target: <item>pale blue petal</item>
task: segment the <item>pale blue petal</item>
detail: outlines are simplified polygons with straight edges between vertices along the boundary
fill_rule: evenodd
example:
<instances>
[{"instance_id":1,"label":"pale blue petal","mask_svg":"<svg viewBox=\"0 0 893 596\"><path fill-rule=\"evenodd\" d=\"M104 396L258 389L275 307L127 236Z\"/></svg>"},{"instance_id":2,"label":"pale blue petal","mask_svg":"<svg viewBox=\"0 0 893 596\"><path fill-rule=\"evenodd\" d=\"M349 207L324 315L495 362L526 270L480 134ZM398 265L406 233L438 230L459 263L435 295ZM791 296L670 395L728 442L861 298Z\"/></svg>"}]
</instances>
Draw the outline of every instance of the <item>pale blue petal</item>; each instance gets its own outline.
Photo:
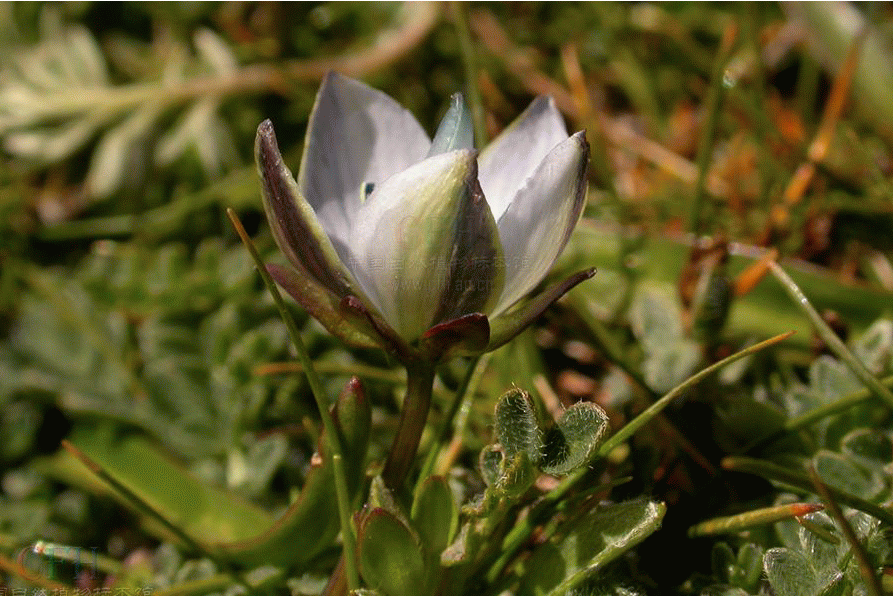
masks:
<instances>
[{"instance_id":1,"label":"pale blue petal","mask_svg":"<svg viewBox=\"0 0 893 596\"><path fill-rule=\"evenodd\" d=\"M540 96L480 154L480 182L495 218L499 219L520 189L549 152L568 137L563 118L550 97Z\"/></svg>"},{"instance_id":2,"label":"pale blue petal","mask_svg":"<svg viewBox=\"0 0 893 596\"><path fill-rule=\"evenodd\" d=\"M316 213L342 259L349 259L350 226L367 193L367 183L378 183L424 159L430 146L430 139L412 115L387 95L358 81L331 72L326 76L318 93L308 126L298 183L300 190Z\"/></svg>"},{"instance_id":3,"label":"pale blue petal","mask_svg":"<svg viewBox=\"0 0 893 596\"><path fill-rule=\"evenodd\" d=\"M528 293L541 281L565 246L582 213L586 197L588 161L588 146L583 132L579 132L555 147L535 170L498 219L499 234L503 247L506 265L506 276L502 295L492 314L498 315Z\"/></svg>"}]
</instances>

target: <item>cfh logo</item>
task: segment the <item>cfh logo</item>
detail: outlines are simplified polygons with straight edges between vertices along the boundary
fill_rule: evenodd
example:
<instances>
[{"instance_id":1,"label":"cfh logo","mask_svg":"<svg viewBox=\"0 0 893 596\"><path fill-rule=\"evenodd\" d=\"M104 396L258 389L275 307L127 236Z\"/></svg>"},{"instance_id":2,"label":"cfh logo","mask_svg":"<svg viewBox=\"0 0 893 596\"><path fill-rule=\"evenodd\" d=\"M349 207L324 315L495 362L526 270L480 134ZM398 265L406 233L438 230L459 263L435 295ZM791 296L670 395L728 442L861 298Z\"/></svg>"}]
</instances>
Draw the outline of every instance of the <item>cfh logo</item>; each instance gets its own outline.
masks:
<instances>
[{"instance_id":1,"label":"cfh logo","mask_svg":"<svg viewBox=\"0 0 893 596\"><path fill-rule=\"evenodd\" d=\"M38 541L33 547L23 548L17 557L18 571L22 577L30 581L43 579L41 575L29 569L29 557L36 557L44 566L46 577L54 577L57 567L66 564L73 566L75 576L79 575L83 569L89 569L92 577L96 573L98 553L96 547L86 549L82 547L52 544Z\"/></svg>"}]
</instances>

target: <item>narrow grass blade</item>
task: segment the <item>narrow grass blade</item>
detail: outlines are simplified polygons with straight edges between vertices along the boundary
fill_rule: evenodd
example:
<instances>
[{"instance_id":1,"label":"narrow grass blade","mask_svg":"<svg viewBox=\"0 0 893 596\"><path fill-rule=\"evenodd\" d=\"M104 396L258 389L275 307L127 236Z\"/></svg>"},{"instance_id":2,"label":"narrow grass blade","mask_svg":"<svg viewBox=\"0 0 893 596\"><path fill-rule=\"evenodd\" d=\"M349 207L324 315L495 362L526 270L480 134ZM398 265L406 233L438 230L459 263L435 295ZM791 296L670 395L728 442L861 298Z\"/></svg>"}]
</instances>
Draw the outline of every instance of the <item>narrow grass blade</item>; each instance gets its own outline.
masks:
<instances>
[{"instance_id":1,"label":"narrow grass blade","mask_svg":"<svg viewBox=\"0 0 893 596\"><path fill-rule=\"evenodd\" d=\"M822 318L797 285L777 263L770 264L772 272L782 285L791 298L810 320L817 332L834 354L847 364L855 375L875 394L893 408L893 392L872 375L847 347Z\"/></svg>"},{"instance_id":2,"label":"narrow grass blade","mask_svg":"<svg viewBox=\"0 0 893 596\"><path fill-rule=\"evenodd\" d=\"M227 208L227 214L246 248L249 252L267 288L274 300L294 345L300 362L315 400L328 440L327 450L331 455L334 474L346 566L348 585L351 590L359 588L359 574L355 559L356 539L351 521L343 458L333 419L323 399L324 391L296 324L285 304L279 291L234 210Z\"/></svg>"},{"instance_id":3,"label":"narrow grass blade","mask_svg":"<svg viewBox=\"0 0 893 596\"><path fill-rule=\"evenodd\" d=\"M691 537L704 536L739 532L756 526L769 524L812 513L823 509L821 505L797 503L789 504L758 509L731 516L710 519L690 527L687 534Z\"/></svg>"},{"instance_id":4,"label":"narrow grass blade","mask_svg":"<svg viewBox=\"0 0 893 596\"><path fill-rule=\"evenodd\" d=\"M815 493L815 488L809 478L805 473L767 461L740 456L726 457L722 462L722 467L727 470L748 473L763 477L769 480L782 483L808 493ZM828 492L836 501L845 505L862 511L877 518L887 525L893 525L893 512L850 493L828 486Z\"/></svg>"}]
</instances>

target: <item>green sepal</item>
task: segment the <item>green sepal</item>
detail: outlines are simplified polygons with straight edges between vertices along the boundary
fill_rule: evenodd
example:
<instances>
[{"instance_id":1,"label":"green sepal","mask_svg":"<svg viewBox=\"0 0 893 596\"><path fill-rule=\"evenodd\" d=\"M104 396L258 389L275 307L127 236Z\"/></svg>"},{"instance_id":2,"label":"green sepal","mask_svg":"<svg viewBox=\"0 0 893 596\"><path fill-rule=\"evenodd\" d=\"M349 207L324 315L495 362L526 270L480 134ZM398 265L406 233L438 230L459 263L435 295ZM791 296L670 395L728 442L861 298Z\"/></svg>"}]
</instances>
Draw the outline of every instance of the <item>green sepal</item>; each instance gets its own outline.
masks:
<instances>
[{"instance_id":1,"label":"green sepal","mask_svg":"<svg viewBox=\"0 0 893 596\"><path fill-rule=\"evenodd\" d=\"M531 298L521 301L504 313L490 319L490 340L486 351L492 351L507 343L525 329L535 320L552 304L581 282L591 278L595 275L595 268L590 268L576 273L557 283Z\"/></svg>"},{"instance_id":2,"label":"green sepal","mask_svg":"<svg viewBox=\"0 0 893 596\"><path fill-rule=\"evenodd\" d=\"M300 305L322 324L328 331L346 343L358 347L377 347L386 349L387 345L380 339L378 334L369 323L341 306L342 300L307 274L289 267L270 264L267 269L274 281Z\"/></svg>"}]
</instances>

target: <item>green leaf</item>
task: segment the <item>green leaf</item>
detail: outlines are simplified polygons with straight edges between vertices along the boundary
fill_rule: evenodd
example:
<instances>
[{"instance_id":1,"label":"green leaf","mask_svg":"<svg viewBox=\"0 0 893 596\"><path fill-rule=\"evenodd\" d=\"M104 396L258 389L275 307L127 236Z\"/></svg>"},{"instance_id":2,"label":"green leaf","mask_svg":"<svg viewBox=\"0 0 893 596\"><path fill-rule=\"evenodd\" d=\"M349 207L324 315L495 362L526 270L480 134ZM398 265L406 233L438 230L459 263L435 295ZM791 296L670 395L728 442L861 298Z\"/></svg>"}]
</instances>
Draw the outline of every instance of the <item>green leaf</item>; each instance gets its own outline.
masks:
<instances>
[{"instance_id":1,"label":"green leaf","mask_svg":"<svg viewBox=\"0 0 893 596\"><path fill-rule=\"evenodd\" d=\"M563 475L587 464L604 438L609 428L608 416L600 406L590 402L578 402L565 411L555 427L547 433L541 469L548 474Z\"/></svg>"},{"instance_id":2,"label":"green leaf","mask_svg":"<svg viewBox=\"0 0 893 596\"><path fill-rule=\"evenodd\" d=\"M395 498L393 493L385 484L381 475L377 475L371 480L367 502L368 506L374 508L380 508L385 510L396 517L403 523L408 525L409 522L407 517Z\"/></svg>"},{"instance_id":3,"label":"green leaf","mask_svg":"<svg viewBox=\"0 0 893 596\"><path fill-rule=\"evenodd\" d=\"M515 499L521 496L532 486L536 479L537 471L525 452L519 452L512 459L504 458L500 478L495 487L487 490L500 499Z\"/></svg>"},{"instance_id":4,"label":"green leaf","mask_svg":"<svg viewBox=\"0 0 893 596\"><path fill-rule=\"evenodd\" d=\"M366 584L388 596L407 596L422 593L421 589L425 582L425 570L421 546L411 530L395 516L383 509L376 508L360 514L357 541L361 573Z\"/></svg>"},{"instance_id":5,"label":"green leaf","mask_svg":"<svg viewBox=\"0 0 893 596\"><path fill-rule=\"evenodd\" d=\"M518 388L514 388L502 395L496 407L494 424L496 437L504 452L506 460L513 460L518 453L525 453L530 462L535 463L540 460L542 447L542 439L537 418L535 407L528 393Z\"/></svg>"},{"instance_id":6,"label":"green leaf","mask_svg":"<svg viewBox=\"0 0 893 596\"><path fill-rule=\"evenodd\" d=\"M810 562L803 553L788 548L773 548L766 552L763 563L767 578L776 596L814 596L819 592L816 578Z\"/></svg>"},{"instance_id":7,"label":"green leaf","mask_svg":"<svg viewBox=\"0 0 893 596\"><path fill-rule=\"evenodd\" d=\"M857 358L865 364L866 368L874 374L881 375L893 368L893 321L886 319L880 319L871 325L867 331L853 344L852 349Z\"/></svg>"},{"instance_id":8,"label":"green leaf","mask_svg":"<svg viewBox=\"0 0 893 596\"><path fill-rule=\"evenodd\" d=\"M682 314L676 298L668 291L652 287L648 287L638 292L630 312L630 317L633 330L642 345L645 355L642 370L648 384L656 393L665 393L685 380L693 371L701 358L700 350L696 344L685 337L682 325Z\"/></svg>"},{"instance_id":9,"label":"green leaf","mask_svg":"<svg viewBox=\"0 0 893 596\"><path fill-rule=\"evenodd\" d=\"M885 483L882 477L872 474L865 468L840 454L827 451L820 451L813 459L813 463L819 475L825 483L840 490L871 500L879 495L885 488Z\"/></svg>"},{"instance_id":10,"label":"green leaf","mask_svg":"<svg viewBox=\"0 0 893 596\"><path fill-rule=\"evenodd\" d=\"M439 561L440 554L449 545L457 530L459 521L458 508L446 479L437 476L433 476L426 479L417 492L412 506L411 515L413 527L418 533L425 550L435 556L434 560Z\"/></svg>"},{"instance_id":11,"label":"green leaf","mask_svg":"<svg viewBox=\"0 0 893 596\"><path fill-rule=\"evenodd\" d=\"M330 458L322 451L315 457L299 497L276 522L263 511L240 501L228 494L204 485L174 464L147 440L139 436L130 436L119 440L106 433L84 432L73 438L72 443L101 468L102 472L125 486L152 510L223 559L236 561L241 565L301 565L334 545L340 526L338 519L333 473ZM354 453L344 462L349 490L357 491L362 477L362 467L366 446L359 441L368 437L371 413L360 390L350 383L335 405L336 429L346 445L354 446ZM52 467L67 480L82 484L94 480L60 455ZM142 511L125 496L116 494L125 505ZM162 529L156 529L156 534L167 540L171 536ZM319 445L325 445L324 434Z\"/></svg>"},{"instance_id":12,"label":"green leaf","mask_svg":"<svg viewBox=\"0 0 893 596\"><path fill-rule=\"evenodd\" d=\"M666 510L662 503L643 500L636 500L608 506L589 512L559 539L548 542L539 547L525 568L518 596L563 595L633 547L659 528Z\"/></svg>"},{"instance_id":13,"label":"green leaf","mask_svg":"<svg viewBox=\"0 0 893 596\"><path fill-rule=\"evenodd\" d=\"M206 486L171 461L164 453L142 436L134 435L115 437L107 426L96 429L79 428L71 438L71 442L93 461L139 496L144 501L191 536L202 537L208 541L230 541L248 538L272 523L272 518L262 510L242 501L223 491ZM126 507L132 504L120 497L104 483L99 483L66 453L60 452L51 460L46 460L48 470L64 480L83 486L102 487L101 492L114 494Z\"/></svg>"},{"instance_id":14,"label":"green leaf","mask_svg":"<svg viewBox=\"0 0 893 596\"><path fill-rule=\"evenodd\" d=\"M841 452L854 461L872 470L877 470L889 463L890 455L893 451L893 441L879 429L859 428L844 436L841 442Z\"/></svg>"}]
</instances>

